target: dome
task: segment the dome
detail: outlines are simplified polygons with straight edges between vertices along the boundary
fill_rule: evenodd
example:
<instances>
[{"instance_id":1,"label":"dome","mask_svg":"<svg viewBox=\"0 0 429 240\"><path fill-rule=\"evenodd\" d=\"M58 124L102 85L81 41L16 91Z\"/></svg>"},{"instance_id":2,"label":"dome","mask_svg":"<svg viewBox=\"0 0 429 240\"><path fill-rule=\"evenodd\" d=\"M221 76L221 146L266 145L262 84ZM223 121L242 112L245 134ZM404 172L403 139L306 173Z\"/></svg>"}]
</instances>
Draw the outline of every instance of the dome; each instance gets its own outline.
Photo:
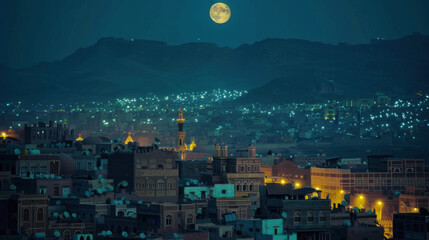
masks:
<instances>
[{"instance_id":1,"label":"dome","mask_svg":"<svg viewBox=\"0 0 429 240\"><path fill-rule=\"evenodd\" d=\"M102 137L94 136L90 136L86 138L82 141L83 146L84 145L94 145L103 143L107 142L111 142L110 141L108 138L104 137L100 136Z\"/></svg>"},{"instance_id":2,"label":"dome","mask_svg":"<svg viewBox=\"0 0 429 240\"><path fill-rule=\"evenodd\" d=\"M67 176L71 176L74 174L75 170L75 162L73 158L69 155L65 154L60 154L59 158L60 160L60 175Z\"/></svg>"}]
</instances>

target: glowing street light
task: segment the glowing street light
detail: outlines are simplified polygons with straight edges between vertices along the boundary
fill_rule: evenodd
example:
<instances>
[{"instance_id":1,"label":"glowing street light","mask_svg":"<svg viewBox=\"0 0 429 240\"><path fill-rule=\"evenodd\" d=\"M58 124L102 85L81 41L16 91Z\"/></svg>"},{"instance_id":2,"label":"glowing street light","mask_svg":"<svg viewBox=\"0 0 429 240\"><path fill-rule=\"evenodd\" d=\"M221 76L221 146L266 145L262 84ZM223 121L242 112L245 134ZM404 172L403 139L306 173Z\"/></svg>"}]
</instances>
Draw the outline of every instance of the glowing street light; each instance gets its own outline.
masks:
<instances>
[{"instance_id":1,"label":"glowing street light","mask_svg":"<svg viewBox=\"0 0 429 240\"><path fill-rule=\"evenodd\" d=\"M287 182L285 180L281 180L281 184L285 185L284 184Z\"/></svg>"},{"instance_id":2,"label":"glowing street light","mask_svg":"<svg viewBox=\"0 0 429 240\"><path fill-rule=\"evenodd\" d=\"M343 194L345 192L342 190L340 190L340 193Z\"/></svg>"},{"instance_id":3,"label":"glowing street light","mask_svg":"<svg viewBox=\"0 0 429 240\"><path fill-rule=\"evenodd\" d=\"M380 211L379 209L380 212L379 216L380 214L380 218L379 218L381 222L382 218L382 211L383 205L382 207L383 203L382 201L378 201L377 203L380 207Z\"/></svg>"}]
</instances>

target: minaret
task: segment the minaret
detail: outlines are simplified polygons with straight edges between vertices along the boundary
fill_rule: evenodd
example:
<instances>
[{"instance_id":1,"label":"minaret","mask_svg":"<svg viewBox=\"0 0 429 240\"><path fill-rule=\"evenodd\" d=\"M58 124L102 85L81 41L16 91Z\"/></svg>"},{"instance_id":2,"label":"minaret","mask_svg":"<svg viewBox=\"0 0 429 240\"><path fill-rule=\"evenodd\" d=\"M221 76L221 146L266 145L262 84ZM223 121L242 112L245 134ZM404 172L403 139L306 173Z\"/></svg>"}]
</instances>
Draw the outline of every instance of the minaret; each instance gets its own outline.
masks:
<instances>
[{"instance_id":1,"label":"minaret","mask_svg":"<svg viewBox=\"0 0 429 240\"><path fill-rule=\"evenodd\" d=\"M179 115L177 121L179 129L177 133L177 142L176 151L180 153L180 159L182 160L186 159L186 155L185 152L187 149L187 145L186 147L185 140L186 133L187 132L183 131L183 127L185 120L183 117L183 112L181 107L180 106Z\"/></svg>"}]
</instances>

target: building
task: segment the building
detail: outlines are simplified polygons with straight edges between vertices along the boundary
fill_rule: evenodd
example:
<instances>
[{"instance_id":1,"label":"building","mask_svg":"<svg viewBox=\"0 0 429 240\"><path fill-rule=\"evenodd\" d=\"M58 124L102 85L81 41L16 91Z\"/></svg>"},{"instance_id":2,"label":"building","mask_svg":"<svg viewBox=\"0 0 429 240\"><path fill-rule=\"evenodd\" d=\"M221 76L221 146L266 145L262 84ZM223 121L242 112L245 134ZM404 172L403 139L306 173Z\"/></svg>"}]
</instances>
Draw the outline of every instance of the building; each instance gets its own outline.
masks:
<instances>
[{"instance_id":1,"label":"building","mask_svg":"<svg viewBox=\"0 0 429 240\"><path fill-rule=\"evenodd\" d=\"M394 214L393 219L393 240L401 240L405 239L410 240L429 240L429 214L426 209L422 209L419 213L400 213Z\"/></svg>"},{"instance_id":2,"label":"building","mask_svg":"<svg viewBox=\"0 0 429 240\"><path fill-rule=\"evenodd\" d=\"M174 151L167 149L161 149L156 146L150 147L140 147L134 152L135 172L135 194L140 197L144 201L149 201L177 203L179 194L178 192L179 170L176 165Z\"/></svg>"},{"instance_id":3,"label":"building","mask_svg":"<svg viewBox=\"0 0 429 240\"><path fill-rule=\"evenodd\" d=\"M285 185L273 183L270 183L265 186L260 186L261 197L260 206L260 217L264 219L284 219L283 224L283 228L286 234L290 234L297 233L297 239L330 239L330 219L331 201L328 199L321 199L321 192L312 188L304 188L294 189L291 183ZM317 192L317 196L313 195Z\"/></svg>"},{"instance_id":4,"label":"building","mask_svg":"<svg viewBox=\"0 0 429 240\"><path fill-rule=\"evenodd\" d=\"M67 146L72 147L75 139L74 136L74 129L69 129L66 123L58 124L55 126L53 121L50 121L48 124L41 122L29 126L25 124L24 131L24 143L26 144L49 145L59 143L63 143Z\"/></svg>"},{"instance_id":5,"label":"building","mask_svg":"<svg viewBox=\"0 0 429 240\"><path fill-rule=\"evenodd\" d=\"M261 162L261 158L256 157L256 150L254 145L250 144L247 150L238 150L235 158L228 157L228 148L226 144L222 144L216 143L214 149L214 156L212 165L213 167L213 175L216 181L234 184L235 188L235 197L249 197L253 205L257 205L259 202L259 186L264 185L264 173L260 171Z\"/></svg>"},{"instance_id":6,"label":"building","mask_svg":"<svg viewBox=\"0 0 429 240\"><path fill-rule=\"evenodd\" d=\"M286 240L297 240L297 233L292 233L286 234L283 228L284 224L283 223L283 219L245 219L243 220L237 220L235 223L235 229L237 237L242 237L240 238L248 237L252 237L255 239L262 239L267 240L271 239Z\"/></svg>"},{"instance_id":7,"label":"building","mask_svg":"<svg viewBox=\"0 0 429 240\"><path fill-rule=\"evenodd\" d=\"M30 235L39 233L42 234L46 232L47 226L48 200L47 194L22 194L18 196L17 207L17 218L18 222L17 226L20 231L30 236Z\"/></svg>"},{"instance_id":8,"label":"building","mask_svg":"<svg viewBox=\"0 0 429 240\"><path fill-rule=\"evenodd\" d=\"M425 188L425 176L424 159L403 159L401 160L381 160L380 171L378 172L352 172L351 169L331 168L327 168L311 167L311 183L312 187L323 191L325 195L329 193L333 203L340 203L344 198L344 193L357 194L359 193L364 194L371 192L379 192L390 193L392 194L397 191L405 191L407 186L413 186L419 188Z\"/></svg>"},{"instance_id":9,"label":"building","mask_svg":"<svg viewBox=\"0 0 429 240\"><path fill-rule=\"evenodd\" d=\"M289 160L285 160L273 166L272 175L274 177L279 177L286 182L283 183L291 183L293 182L297 188L302 187L311 186L311 171L309 167L305 168L299 167L296 163Z\"/></svg>"},{"instance_id":10,"label":"building","mask_svg":"<svg viewBox=\"0 0 429 240\"><path fill-rule=\"evenodd\" d=\"M346 209L343 205L338 204L338 208L334 208L331 212L331 240L351 240L374 239L384 239L384 229L378 224L377 219L377 215L373 213L369 213L362 210L356 211L352 209Z\"/></svg>"},{"instance_id":11,"label":"building","mask_svg":"<svg viewBox=\"0 0 429 240\"><path fill-rule=\"evenodd\" d=\"M224 216L228 214L235 214L237 219L250 219L254 217L251 215L250 208L251 203L249 197L240 197L226 198L220 197L222 198L213 198L209 199L208 204L208 209L209 217L213 219L224 220Z\"/></svg>"}]
</instances>

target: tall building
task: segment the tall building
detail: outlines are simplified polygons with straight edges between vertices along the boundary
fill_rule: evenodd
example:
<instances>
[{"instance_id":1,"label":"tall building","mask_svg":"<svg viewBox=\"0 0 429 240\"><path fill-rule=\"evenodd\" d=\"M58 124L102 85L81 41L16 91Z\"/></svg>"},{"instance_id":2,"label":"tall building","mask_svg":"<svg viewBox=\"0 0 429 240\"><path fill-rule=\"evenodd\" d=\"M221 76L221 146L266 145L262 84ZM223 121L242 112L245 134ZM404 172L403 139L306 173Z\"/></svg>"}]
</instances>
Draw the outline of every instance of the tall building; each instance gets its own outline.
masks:
<instances>
[{"instance_id":1,"label":"tall building","mask_svg":"<svg viewBox=\"0 0 429 240\"><path fill-rule=\"evenodd\" d=\"M175 156L174 151L169 149L161 149L156 146L151 147L141 147L137 148L134 154L135 172L135 193L145 201L166 202L174 203L178 202L178 194L179 170L176 165Z\"/></svg>"},{"instance_id":2,"label":"tall building","mask_svg":"<svg viewBox=\"0 0 429 240\"><path fill-rule=\"evenodd\" d=\"M250 197L253 206L259 202L259 186L264 184L264 173L260 171L261 162L261 158L256 156L256 150L254 145L250 144L247 150L238 150L236 156L237 157L228 157L228 149L226 144L222 144L216 143L214 149L213 170L214 180L231 184L234 184L236 197Z\"/></svg>"},{"instance_id":3,"label":"tall building","mask_svg":"<svg viewBox=\"0 0 429 240\"><path fill-rule=\"evenodd\" d=\"M180 108L178 118L177 120L176 120L178 124L177 141L176 151L179 153L179 159L181 160L185 160L186 158L186 151L188 150L187 146L185 142L186 133L187 132L183 131L183 127L185 120L183 117L183 111L181 107Z\"/></svg>"}]
</instances>

